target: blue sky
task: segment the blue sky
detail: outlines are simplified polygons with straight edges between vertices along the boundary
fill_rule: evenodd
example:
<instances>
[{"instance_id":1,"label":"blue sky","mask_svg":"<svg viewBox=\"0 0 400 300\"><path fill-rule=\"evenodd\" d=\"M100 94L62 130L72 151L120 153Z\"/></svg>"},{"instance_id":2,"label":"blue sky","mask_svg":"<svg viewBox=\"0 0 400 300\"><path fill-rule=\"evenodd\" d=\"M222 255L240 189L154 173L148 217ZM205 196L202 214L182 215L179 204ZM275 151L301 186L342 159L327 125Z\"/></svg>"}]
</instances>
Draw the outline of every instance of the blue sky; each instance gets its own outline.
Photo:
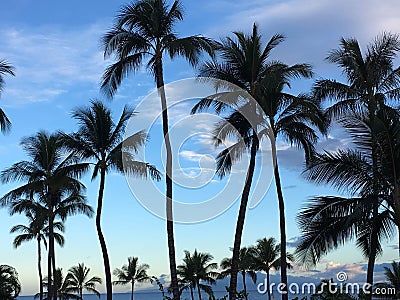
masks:
<instances>
[{"instance_id":1,"label":"blue sky","mask_svg":"<svg viewBox=\"0 0 400 300\"><path fill-rule=\"evenodd\" d=\"M109 62L104 61L99 44L100 37L111 26L114 15L125 1L81 1L20 0L3 2L0 14L0 58L8 61L16 67L16 77L7 77L0 104L14 124L10 134L0 136L0 170L24 158L19 142L22 137L33 134L41 129L70 131L76 130L76 122L70 118L70 111L78 105L86 105L94 98L105 99L99 92L99 84L103 70ZM329 50L336 47L341 37L355 37L364 45L382 31L396 32L400 27L399 4L396 0L376 1L327 1L300 0L284 1L185 1L183 3L185 8L185 20L175 28L181 35L200 34L214 38L223 37L236 30L250 32L253 21L257 23L266 40L274 33L283 33L288 39L274 51L274 57L288 63L306 62L313 65L317 77L341 78L340 71L323 60ZM150 274L158 275L168 272L165 221L148 212L134 198L123 176L112 174L107 179L103 220L104 233L108 244L112 268L121 267L130 255L139 256L140 260L151 265ZM197 224L176 224L176 247L178 264L183 255L183 249L211 252L217 261L230 254L238 207L237 203L217 218ZM296 213L312 195L335 194L331 189L307 183L301 178L302 154L281 144L279 154L286 205L288 239L294 243L299 234L295 222ZM56 249L57 263L65 270L82 261L92 268L93 274L103 277L102 261L93 219L74 215L66 222L65 247ZM23 216L10 216L3 208L0 212L0 263L13 265L19 271L25 296L37 290L36 249L34 242L23 245L17 250L12 248L12 237L8 232L13 225L26 222ZM252 244L259 238L273 236L278 238L278 212L273 184L262 202L248 213L243 238L243 246ZM125 80L113 101L108 103L117 117L125 104L136 105L154 88L154 79L144 70ZM353 245L347 245L325 257L318 267L321 277L329 277L333 270L349 270L355 278L362 279L364 269L355 263L366 263ZM182 60L167 61L165 68L165 82L192 77L196 72ZM196 159L209 148L200 148L193 141L181 149L180 158L185 167L197 167ZM146 158L160 167L161 130L156 125L151 132L151 147L146 148ZM334 150L349 143L345 136L335 131L325 140L321 141L320 149ZM177 188L176 196L181 199L200 199L204 190L187 190ZM85 178L89 203L95 207L98 183ZM385 253L377 263L384 263L398 257L392 240L384 247ZM292 92L307 91L313 81L299 81L293 83ZM209 190L214 192L223 186L223 182L213 182ZM0 194L4 194L16 184L0 186ZM311 275L296 267L292 275ZM177 114L172 117L172 123L181 115Z\"/></svg>"}]
</instances>

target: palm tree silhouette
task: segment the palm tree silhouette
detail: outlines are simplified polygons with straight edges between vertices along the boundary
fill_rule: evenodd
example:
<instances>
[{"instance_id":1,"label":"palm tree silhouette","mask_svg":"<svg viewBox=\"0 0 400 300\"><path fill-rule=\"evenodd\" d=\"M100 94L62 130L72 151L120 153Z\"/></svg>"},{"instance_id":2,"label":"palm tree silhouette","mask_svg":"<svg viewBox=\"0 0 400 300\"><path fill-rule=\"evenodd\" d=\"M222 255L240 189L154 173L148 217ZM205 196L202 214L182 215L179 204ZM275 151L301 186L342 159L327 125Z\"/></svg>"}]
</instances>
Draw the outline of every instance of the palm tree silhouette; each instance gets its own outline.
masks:
<instances>
[{"instance_id":1,"label":"palm tree silhouette","mask_svg":"<svg viewBox=\"0 0 400 300\"><path fill-rule=\"evenodd\" d=\"M201 294L201 289L212 297L213 297L213 292L211 286L203 283L213 284L215 283L215 279L218 275L218 273L213 271L219 267L216 263L212 263L213 258L212 254L199 252L195 249L193 256L189 251L185 250L185 256L182 264L177 267L178 274L181 282L187 284L182 288L189 288L191 293L192 300L194 300L193 290L197 288L198 295L200 300L202 299Z\"/></svg>"},{"instance_id":2,"label":"palm tree silhouette","mask_svg":"<svg viewBox=\"0 0 400 300\"><path fill-rule=\"evenodd\" d=\"M33 214L30 210L25 214L29 221L29 225L27 226L22 224L13 226L10 231L10 233L21 233L15 237L13 243L14 247L17 248L24 242L27 242L33 240L37 240L37 245L39 286L39 292L40 300L43 300L43 280L41 264L41 247L42 241L47 249L47 244L46 237L48 237L49 229L47 225L47 217L44 211L37 213L37 211ZM54 232L54 237L56 242L62 247L64 243L64 238L60 233ZM60 222L54 222L54 229L59 229L62 233L64 230L64 225Z\"/></svg>"},{"instance_id":3,"label":"palm tree silhouette","mask_svg":"<svg viewBox=\"0 0 400 300\"><path fill-rule=\"evenodd\" d=\"M79 295L74 294L75 292L75 287L72 286L70 280L66 277L64 277L63 273L62 268L57 268L55 272L54 273L54 288L56 292L56 298L54 299L64 300L77 299L77 300L81 299ZM44 287L50 288L49 287L49 281L47 275L44 279L43 283ZM52 298L52 296L49 291L48 291L43 294L46 296L44 299L47 300ZM35 295L36 299L38 295Z\"/></svg>"},{"instance_id":4,"label":"palm tree silhouette","mask_svg":"<svg viewBox=\"0 0 400 300\"><path fill-rule=\"evenodd\" d=\"M14 268L10 266L6 265L0 265L0 299L9 300L15 300L21 291L21 285L18 279L18 274Z\"/></svg>"},{"instance_id":5,"label":"palm tree silhouette","mask_svg":"<svg viewBox=\"0 0 400 300\"><path fill-rule=\"evenodd\" d=\"M128 257L128 265L123 265L121 269L115 269L113 273L118 279L112 283L115 285L122 285L131 284L131 299L134 300L134 284L137 282L141 283L142 282L150 282L151 278L148 276L147 271L149 268L149 264L141 264L139 265L137 257Z\"/></svg>"},{"instance_id":6,"label":"palm tree silhouette","mask_svg":"<svg viewBox=\"0 0 400 300\"><path fill-rule=\"evenodd\" d=\"M77 157L72 153L66 153L66 148L60 133L51 134L41 131L34 135L23 139L21 143L30 160L18 162L9 168L2 171L0 175L0 180L4 183L15 181L27 181L21 186L16 188L9 192L0 199L0 205L3 206L9 205L11 209L11 213L20 213L29 211L44 212L48 219L49 236L48 261L48 291L50 299L56 299L55 290L53 289L52 274L56 270L55 259L54 240L55 242L54 225L56 218L60 218L63 222L68 216L82 213L88 216L92 216L93 210L86 204L86 200L82 193L84 186L78 179L88 168L88 164L81 164L77 163ZM38 202L32 201L36 195Z\"/></svg>"},{"instance_id":7,"label":"palm tree silhouette","mask_svg":"<svg viewBox=\"0 0 400 300\"><path fill-rule=\"evenodd\" d=\"M77 133L68 135L64 134L63 139L68 147L79 155L81 159L88 159L92 160L94 166L92 176L92 181L100 174L100 180L97 205L96 220L96 227L103 257L106 281L107 299L112 299L112 290L111 271L107 247L101 226L101 218L105 186L106 174L111 171L115 171L144 178L150 175L152 179L160 180L160 175L154 166L144 162L134 160L132 151L137 152L139 147L145 143L146 139L146 135L142 132L137 132L124 140L123 135L128 121L132 115L132 110L127 107L124 108L119 120L115 123L112 117L111 111L101 101L92 101L90 107L86 107L78 108L73 111L73 116L79 123L79 128Z\"/></svg>"},{"instance_id":8,"label":"palm tree silhouette","mask_svg":"<svg viewBox=\"0 0 400 300\"><path fill-rule=\"evenodd\" d=\"M216 127L217 139L215 144L220 145L222 140L228 136L239 135L241 141L222 151L218 156L217 171L220 177L224 176L231 170L231 165L241 159L243 153L250 149L250 159L245 184L243 190L236 228L232 259L232 272L230 281L229 300L236 299L237 273L241 240L248 200L255 168L255 160L261 138L266 136L271 142L274 167L274 174L279 204L281 241L281 280L284 285L284 289L287 289L286 261L286 232L284 202L278 165L276 146L276 140L280 135L291 144L303 148L308 161L314 151L314 145L318 138L314 127L318 127L320 131L325 132L325 124L319 103L305 95L294 96L283 91L285 87L290 86L290 80L297 78L308 78L312 76L311 66L304 64L297 64L290 66L277 61L268 61L271 51L285 38L281 35L274 35L264 47L262 47L261 36L258 32L258 26L254 24L252 34L248 35L241 32L234 32L236 39L226 38L217 49L223 59L221 62L213 61L205 63L200 70L200 76L214 78L227 81L246 91L258 104L262 108L262 112L256 111L253 119L257 121L254 127L241 113L253 105L248 103L243 104L237 93L232 93L231 99L218 93L201 100L192 108L192 113L201 111L211 106L218 113L236 107L230 115ZM238 133L228 130L226 124L230 124ZM283 293L281 299L287 299L287 294Z\"/></svg>"},{"instance_id":9,"label":"palm tree silhouette","mask_svg":"<svg viewBox=\"0 0 400 300\"><path fill-rule=\"evenodd\" d=\"M112 97L123 80L128 74L136 71L141 68L147 58L146 68L154 75L161 101L163 134L166 150L166 207L168 243L171 279L174 300L180 299L177 279L172 208L173 183L172 178L172 157L170 139L168 133L168 118L167 101L164 86L163 63L164 55L169 55L171 59L181 55L192 65L196 65L203 50L212 54L212 41L206 38L198 36L191 36L180 38L174 33L174 25L183 19L183 10L180 1L176 1L169 7L164 0L139 0L123 7L120 12L113 27L103 38L103 45L105 57L109 57L114 54L118 58L116 62L108 67L103 76L102 89L108 96Z\"/></svg>"},{"instance_id":10,"label":"palm tree silhouette","mask_svg":"<svg viewBox=\"0 0 400 300\"><path fill-rule=\"evenodd\" d=\"M101 284L102 280L98 277L94 276L90 278L89 277L90 268L86 267L83 262L77 265L70 268L66 277L66 280L69 281L70 289L68 290L79 293L79 299L82 300L83 298L83 290L96 294L100 299L100 294L98 290L96 290L96 284Z\"/></svg>"},{"instance_id":11,"label":"palm tree silhouette","mask_svg":"<svg viewBox=\"0 0 400 300\"><path fill-rule=\"evenodd\" d=\"M14 76L15 76L14 69L14 67L9 64L5 61L4 60L0 60L0 96L1 96L4 86L4 80L3 75L8 74ZM11 123L10 121L2 109L0 107L0 131L3 132L8 132L11 127Z\"/></svg>"},{"instance_id":12,"label":"palm tree silhouette","mask_svg":"<svg viewBox=\"0 0 400 300\"><path fill-rule=\"evenodd\" d=\"M238 271L242 276L245 298L247 300L248 298L247 291L246 278L246 274L250 277L255 284L258 277L253 267L254 263L254 247L243 247L240 249L239 256ZM231 258L225 258L220 262L220 267L223 271L218 275L218 278L224 278L231 275Z\"/></svg>"}]
</instances>

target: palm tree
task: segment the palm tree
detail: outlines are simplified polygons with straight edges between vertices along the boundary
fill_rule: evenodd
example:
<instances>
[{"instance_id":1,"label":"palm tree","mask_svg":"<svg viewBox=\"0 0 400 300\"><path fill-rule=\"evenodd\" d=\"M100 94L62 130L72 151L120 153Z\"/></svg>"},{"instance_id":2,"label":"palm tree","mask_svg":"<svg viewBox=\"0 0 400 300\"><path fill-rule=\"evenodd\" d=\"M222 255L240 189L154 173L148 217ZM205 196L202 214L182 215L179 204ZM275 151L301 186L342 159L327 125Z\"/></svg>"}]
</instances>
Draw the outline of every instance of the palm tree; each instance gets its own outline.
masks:
<instances>
[{"instance_id":1,"label":"palm tree","mask_svg":"<svg viewBox=\"0 0 400 300\"><path fill-rule=\"evenodd\" d=\"M179 0L174 1L169 7L164 0L139 0L129 5L125 5L121 10L112 29L104 35L103 40L104 53L106 58L115 54L118 60L107 68L103 76L102 89L112 98L124 78L130 73L139 70L147 57L146 68L154 75L157 88L160 94L162 114L163 135L166 149L166 204L167 230L171 280L174 300L180 299L177 278L173 226L172 203L173 188L172 175L172 157L170 141L168 133L168 115L166 94L164 88L163 59L164 55L169 55L171 59L181 55L192 65L196 65L203 50L212 55L212 40L198 36L191 36L180 38L174 33L174 25L183 19L183 9Z\"/></svg>"},{"instance_id":2,"label":"palm tree","mask_svg":"<svg viewBox=\"0 0 400 300\"><path fill-rule=\"evenodd\" d=\"M134 284L137 282L141 283L142 282L148 282L152 279L148 276L147 271L149 268L149 264L141 264L139 265L137 257L128 257L128 265L123 265L121 269L115 269L113 273L119 279L115 281L114 280L113 284L118 285L122 285L131 284L131 299L134 300Z\"/></svg>"},{"instance_id":3,"label":"palm tree","mask_svg":"<svg viewBox=\"0 0 400 300\"><path fill-rule=\"evenodd\" d=\"M92 181L100 174L100 180L97 205L96 220L96 227L102 252L105 272L107 296L108 300L112 298L112 290L111 271L107 247L101 226L101 217L105 186L106 174L112 170L118 172L146 178L149 174L153 179L160 180L160 175L156 168L150 164L134 160L132 151L137 152L139 147L145 143L146 139L146 135L142 132L138 132L129 137L124 140L123 137L126 125L132 114L132 109L125 107L117 123L114 122L111 111L99 101L92 101L90 107L86 107L78 108L73 111L73 116L79 123L79 127L78 132L70 135L64 134L64 140L67 146L78 154L83 159L88 159L92 160L94 166L92 176Z\"/></svg>"},{"instance_id":4,"label":"palm tree","mask_svg":"<svg viewBox=\"0 0 400 300\"><path fill-rule=\"evenodd\" d=\"M391 264L391 268L387 267L384 267L386 280L388 282L387 287L395 288L397 294L392 296L398 298L400 295L400 263L396 263L394 260Z\"/></svg>"},{"instance_id":5,"label":"palm tree","mask_svg":"<svg viewBox=\"0 0 400 300\"><path fill-rule=\"evenodd\" d=\"M310 158L314 150L314 145L318 137L313 126L317 126L320 131L324 131L325 125L319 104L309 97L303 95L295 96L282 91L285 87L289 86L292 79L304 77L308 78L312 76L311 66L304 64L296 64L291 66L275 61L268 61L271 51L285 38L281 35L274 35L263 48L261 38L255 23L252 34L248 35L241 32L234 32L236 40L229 37L222 41L218 51L223 59L221 62L213 61L205 63L200 70L200 76L213 78L227 81L246 91L258 103L262 111L256 111L252 121L260 120L253 125L240 113L255 105L251 103L243 104L242 97L237 98L238 93L232 93L231 99L218 93L202 100L192 109L192 113L199 112L213 105L217 113L236 107L230 115L216 129L218 146L226 136L239 135L240 142L222 151L218 157L217 168L218 175L223 176L229 172L232 164L239 160L247 149L243 146L243 142L250 151L250 160L240 205L236 228L232 259L232 270L229 293L229 300L235 299L239 253L247 205L251 187L259 141L263 136L267 136L271 142L274 167L274 173L279 203L281 242L281 280L284 285L284 289L287 289L286 261L286 229L283 197L277 159L276 142L277 137L281 136L291 144L303 148L306 154L306 159ZM238 133L228 130L227 123L231 125ZM287 299L287 294L283 293L281 299Z\"/></svg>"},{"instance_id":6,"label":"palm tree","mask_svg":"<svg viewBox=\"0 0 400 300\"><path fill-rule=\"evenodd\" d=\"M257 271L264 271L267 275L267 279L268 299L271 300L270 281L270 270L279 270L281 265L280 248L281 248L279 244L276 244L275 238L264 238L257 241L253 251L253 263L252 267ZM293 261L293 257L291 254L287 253L286 257L289 261ZM286 263L289 269L291 266L289 262Z\"/></svg>"},{"instance_id":7,"label":"palm tree","mask_svg":"<svg viewBox=\"0 0 400 300\"><path fill-rule=\"evenodd\" d=\"M215 284L215 279L218 275L218 273L213 271L219 267L216 263L212 263L213 258L212 254L199 252L195 249L193 256L189 251L185 250L185 256L182 264L177 267L178 274L182 282L189 284L188 286L190 289L192 300L194 300L193 290L197 288L198 295L200 300L202 299L201 294L201 290L205 291L211 297L213 297L213 293L210 285L204 284L203 282L210 284Z\"/></svg>"},{"instance_id":8,"label":"palm tree","mask_svg":"<svg viewBox=\"0 0 400 300\"><path fill-rule=\"evenodd\" d=\"M48 237L49 229L46 225L47 217L43 213L34 215L32 212L28 211L26 215L29 221L29 225L16 225L11 228L10 233L14 233L18 232L21 233L14 238L13 246L17 248L24 242L35 240L37 241L38 261L39 290L40 300L43 300L43 280L41 264L41 247L42 241L47 249L46 237ZM60 233L54 232L54 236L55 240L61 247L64 243L64 238ZM60 230L62 233L64 230L64 225L60 222L54 222L54 228Z\"/></svg>"},{"instance_id":9,"label":"palm tree","mask_svg":"<svg viewBox=\"0 0 400 300\"><path fill-rule=\"evenodd\" d=\"M17 298L21 290L21 286L19 281L18 278L18 274L14 268L10 266L6 265L0 265L0 299L8 300L12 300Z\"/></svg>"},{"instance_id":10,"label":"palm tree","mask_svg":"<svg viewBox=\"0 0 400 300\"><path fill-rule=\"evenodd\" d=\"M57 268L55 272L54 273L54 286L56 293L56 297L55 299L63 300L78 299L82 299L74 293L76 288L72 286L71 281L66 277L65 279L62 270L62 268ZM43 283L44 287L49 287L49 284L48 277L45 277ZM51 299L52 297L49 291L44 293L46 297L45 300ZM38 295L35 295L36 299Z\"/></svg>"},{"instance_id":11,"label":"palm tree","mask_svg":"<svg viewBox=\"0 0 400 300\"><path fill-rule=\"evenodd\" d=\"M314 88L314 95L319 99L328 99L336 102L327 110L328 116L332 118L339 118L361 112L367 114L368 119L373 123L378 110L386 108L393 100L398 101L400 98L399 88L400 68L394 68L394 60L400 48L400 41L399 36L387 33L383 33L367 46L368 47L364 55L357 40L352 38L348 39L342 38L338 49L332 51L327 58L329 62L337 64L340 67L347 78L348 84L326 79L316 81ZM373 272L376 255L376 251L378 242L376 232L371 232L370 243L370 253L368 261L367 281L372 287L373 281ZM375 203L373 208L375 217L378 215L378 192L379 186L376 181L374 185L373 198ZM374 173L378 172L377 159L375 150L371 153L372 161L372 169ZM396 205L400 208L400 198L397 198Z\"/></svg>"},{"instance_id":12,"label":"palm tree","mask_svg":"<svg viewBox=\"0 0 400 300\"><path fill-rule=\"evenodd\" d=\"M50 299L56 299L55 290L53 289L52 274L56 270L54 243L55 239L54 228L55 219L60 218L63 222L68 216L82 213L90 217L93 212L90 206L86 205L86 200L82 193L84 186L77 178L87 170L88 164L78 164L76 156L72 153L66 153L66 148L60 133L50 134L40 130L36 135L22 139L21 145L31 160L18 162L9 168L2 171L0 175L0 180L4 183L15 181L26 181L23 185L14 189L3 196L0 200L0 206L11 206L11 213L20 213L30 211L39 213L44 212L48 219L49 237L48 260L48 290ZM33 201L33 197L37 197L38 201Z\"/></svg>"},{"instance_id":13,"label":"palm tree","mask_svg":"<svg viewBox=\"0 0 400 300\"><path fill-rule=\"evenodd\" d=\"M239 256L238 271L242 276L244 290L245 298L247 300L248 298L247 291L246 278L246 274L250 277L255 284L258 277L253 267L254 261L254 247L243 247L240 249ZM218 278L224 278L231 275L231 258L225 258L220 262L220 267L223 271L218 275Z\"/></svg>"},{"instance_id":14,"label":"palm tree","mask_svg":"<svg viewBox=\"0 0 400 300\"><path fill-rule=\"evenodd\" d=\"M86 267L83 262L70 268L66 277L66 280L69 281L70 290L79 294L79 299L82 300L83 298L83 290L96 294L100 299L100 293L96 289L96 284L102 284L102 279L96 276L89 278L90 268Z\"/></svg>"},{"instance_id":15,"label":"palm tree","mask_svg":"<svg viewBox=\"0 0 400 300\"><path fill-rule=\"evenodd\" d=\"M0 96L1 96L4 86L4 80L3 75L8 74L14 76L15 76L14 69L14 67L9 64L5 61L4 60L0 60ZM2 109L0 107L0 131L2 132L6 132L10 129L11 125L11 123L6 115Z\"/></svg>"}]
</instances>

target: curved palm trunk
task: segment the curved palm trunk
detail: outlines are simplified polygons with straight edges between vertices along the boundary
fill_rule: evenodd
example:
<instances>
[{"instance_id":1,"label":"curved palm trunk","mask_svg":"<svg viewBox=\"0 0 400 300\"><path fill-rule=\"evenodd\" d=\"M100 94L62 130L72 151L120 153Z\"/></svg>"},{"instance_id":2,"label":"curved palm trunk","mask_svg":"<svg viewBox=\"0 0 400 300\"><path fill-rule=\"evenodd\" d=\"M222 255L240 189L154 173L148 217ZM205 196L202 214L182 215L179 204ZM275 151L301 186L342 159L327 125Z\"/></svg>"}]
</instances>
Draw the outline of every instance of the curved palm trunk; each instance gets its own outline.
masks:
<instances>
[{"instance_id":1,"label":"curved palm trunk","mask_svg":"<svg viewBox=\"0 0 400 300\"><path fill-rule=\"evenodd\" d=\"M271 296L270 283L270 276L269 271L266 272L267 276L267 290L268 300L271 300Z\"/></svg>"},{"instance_id":2,"label":"curved palm trunk","mask_svg":"<svg viewBox=\"0 0 400 300\"><path fill-rule=\"evenodd\" d=\"M244 270L242 273L243 286L244 288L245 299L248 300L247 290L246 281L246 273Z\"/></svg>"},{"instance_id":3,"label":"curved palm trunk","mask_svg":"<svg viewBox=\"0 0 400 300\"><path fill-rule=\"evenodd\" d=\"M199 298L199 300L202 300L200 286L198 285L200 285L198 281L197 286L197 287Z\"/></svg>"},{"instance_id":4,"label":"curved palm trunk","mask_svg":"<svg viewBox=\"0 0 400 300\"><path fill-rule=\"evenodd\" d=\"M174 300L179 300L180 298L176 266L176 260L174 236L173 211L172 204L173 191L172 170L172 153L170 140L168 130L168 115L166 97L164 85L162 59L161 54L156 65L155 72L157 87L161 98L162 118L162 123L164 139L166 150L166 197L167 235L169 255L171 282L171 286Z\"/></svg>"},{"instance_id":5,"label":"curved palm trunk","mask_svg":"<svg viewBox=\"0 0 400 300\"><path fill-rule=\"evenodd\" d=\"M40 235L37 239L38 245L38 267L39 285L39 299L42 300L43 300L43 278L41 266L41 240Z\"/></svg>"},{"instance_id":6,"label":"curved palm trunk","mask_svg":"<svg viewBox=\"0 0 400 300\"><path fill-rule=\"evenodd\" d=\"M111 272L109 258L105 240L104 236L102 232L101 223L101 215L102 211L103 199L105 183L105 170L102 166L100 174L100 182L98 198L96 217L96 227L99 240L102 252L104 266L106 283L106 288L107 300L112 300L112 289Z\"/></svg>"},{"instance_id":7,"label":"curved palm trunk","mask_svg":"<svg viewBox=\"0 0 400 300\"><path fill-rule=\"evenodd\" d=\"M279 213L280 235L280 265L281 283L283 284L281 298L283 300L287 300L288 298L287 289L288 285L287 278L287 261L286 252L287 254L286 245L286 231L285 210L285 206L282 189L280 176L277 158L276 141L271 139L272 152L274 167L274 176L279 206Z\"/></svg>"},{"instance_id":8,"label":"curved palm trunk","mask_svg":"<svg viewBox=\"0 0 400 300\"><path fill-rule=\"evenodd\" d=\"M237 290L236 292L237 286L238 268L240 247L246 212L247 206L248 201L253 178L255 166L255 161L258 145L258 141L257 137L255 133L253 133L251 150L250 155L250 161L243 190L241 200L239 212L237 221L233 251L231 263L231 273L229 293L229 300L236 300Z\"/></svg>"}]
</instances>

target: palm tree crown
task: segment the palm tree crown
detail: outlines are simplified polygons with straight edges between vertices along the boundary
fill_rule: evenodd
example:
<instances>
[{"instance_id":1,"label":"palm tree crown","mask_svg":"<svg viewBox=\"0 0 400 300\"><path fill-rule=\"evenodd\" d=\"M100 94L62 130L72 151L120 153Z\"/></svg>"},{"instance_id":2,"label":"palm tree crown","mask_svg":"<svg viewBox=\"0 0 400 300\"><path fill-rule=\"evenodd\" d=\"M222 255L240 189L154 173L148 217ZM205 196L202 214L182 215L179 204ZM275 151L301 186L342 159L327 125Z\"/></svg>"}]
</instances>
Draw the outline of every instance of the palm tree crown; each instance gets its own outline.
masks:
<instances>
[{"instance_id":1,"label":"palm tree crown","mask_svg":"<svg viewBox=\"0 0 400 300\"><path fill-rule=\"evenodd\" d=\"M15 76L14 69L14 67L9 64L5 61L4 60L0 60L0 96L1 96L4 86L5 82L3 77L6 73L10 75ZM0 131L3 132L8 132L11 127L11 123L10 121L2 109L0 107Z\"/></svg>"},{"instance_id":2,"label":"palm tree crown","mask_svg":"<svg viewBox=\"0 0 400 300\"><path fill-rule=\"evenodd\" d=\"M96 294L100 299L100 293L96 288L96 284L101 284L102 280L98 277L94 276L90 278L89 277L90 268L86 267L83 262L74 267L70 268L66 277L66 280L69 281L70 289L68 290L75 292L79 294L81 300L83 299L83 290Z\"/></svg>"}]
</instances>

